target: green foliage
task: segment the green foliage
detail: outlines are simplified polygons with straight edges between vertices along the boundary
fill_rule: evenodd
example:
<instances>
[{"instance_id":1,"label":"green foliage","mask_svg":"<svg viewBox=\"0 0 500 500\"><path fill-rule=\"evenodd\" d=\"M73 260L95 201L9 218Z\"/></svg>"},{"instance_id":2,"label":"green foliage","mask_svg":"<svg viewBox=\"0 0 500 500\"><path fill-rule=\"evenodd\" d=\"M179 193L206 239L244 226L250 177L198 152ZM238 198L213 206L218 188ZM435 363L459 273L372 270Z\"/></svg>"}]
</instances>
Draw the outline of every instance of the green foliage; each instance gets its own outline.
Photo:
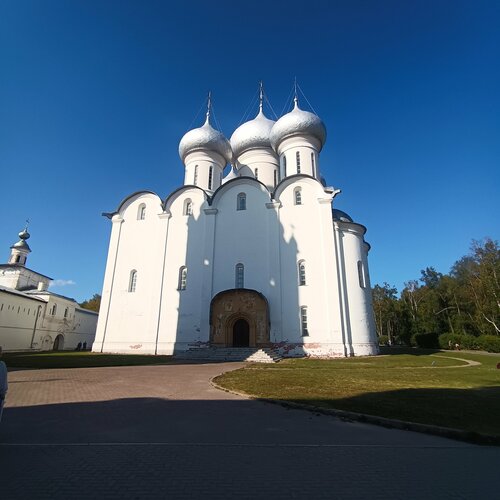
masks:
<instances>
[{"instance_id":1,"label":"green foliage","mask_svg":"<svg viewBox=\"0 0 500 500\"><path fill-rule=\"evenodd\" d=\"M489 352L496 353L500 353L500 337L492 335L483 335L476 338L480 350L483 350Z\"/></svg>"},{"instance_id":2,"label":"green foliage","mask_svg":"<svg viewBox=\"0 0 500 500\"><path fill-rule=\"evenodd\" d=\"M418 347L423 348L432 349L439 348L438 334L434 332L430 333L417 333L412 336L412 344Z\"/></svg>"},{"instance_id":3,"label":"green foliage","mask_svg":"<svg viewBox=\"0 0 500 500\"><path fill-rule=\"evenodd\" d=\"M81 303L80 304L81 307L85 309L91 310L97 312L99 312L101 300L101 295L97 294L94 294L92 298Z\"/></svg>"},{"instance_id":4,"label":"green foliage","mask_svg":"<svg viewBox=\"0 0 500 500\"><path fill-rule=\"evenodd\" d=\"M380 335L378 338L379 345L384 346L389 345L389 337L386 335Z\"/></svg>"},{"instance_id":5,"label":"green foliage","mask_svg":"<svg viewBox=\"0 0 500 500\"><path fill-rule=\"evenodd\" d=\"M387 335L391 344L410 344L410 339L419 334L435 332L439 335L445 333L465 335L464 340L458 344L474 344L473 339L477 337L492 336L500 338L500 249L497 242L487 238L483 242L473 241L470 253L457 261L453 266L449 274L443 275L430 266L422 270L420 279L407 281L398 299L396 289L388 284L376 285L373 289L373 301L377 335ZM497 349L491 342L487 342L488 349ZM479 347L469 347L474 350Z\"/></svg>"}]
</instances>

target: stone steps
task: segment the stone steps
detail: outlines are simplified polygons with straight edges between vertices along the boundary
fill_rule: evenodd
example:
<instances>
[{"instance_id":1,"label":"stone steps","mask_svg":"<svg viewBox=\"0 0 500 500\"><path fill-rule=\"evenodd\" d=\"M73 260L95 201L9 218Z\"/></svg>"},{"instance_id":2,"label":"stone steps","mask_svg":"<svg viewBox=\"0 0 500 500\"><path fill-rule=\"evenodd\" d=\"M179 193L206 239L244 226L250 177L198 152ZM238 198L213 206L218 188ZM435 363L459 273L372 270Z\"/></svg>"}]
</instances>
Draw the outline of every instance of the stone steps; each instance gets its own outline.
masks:
<instances>
[{"instance_id":1,"label":"stone steps","mask_svg":"<svg viewBox=\"0 0 500 500\"><path fill-rule=\"evenodd\" d=\"M272 349L268 348L217 348L212 347L208 348L192 348L187 351L180 352L175 354L175 358L188 360L225 361L241 361L265 363L274 363L279 361L283 358Z\"/></svg>"}]
</instances>

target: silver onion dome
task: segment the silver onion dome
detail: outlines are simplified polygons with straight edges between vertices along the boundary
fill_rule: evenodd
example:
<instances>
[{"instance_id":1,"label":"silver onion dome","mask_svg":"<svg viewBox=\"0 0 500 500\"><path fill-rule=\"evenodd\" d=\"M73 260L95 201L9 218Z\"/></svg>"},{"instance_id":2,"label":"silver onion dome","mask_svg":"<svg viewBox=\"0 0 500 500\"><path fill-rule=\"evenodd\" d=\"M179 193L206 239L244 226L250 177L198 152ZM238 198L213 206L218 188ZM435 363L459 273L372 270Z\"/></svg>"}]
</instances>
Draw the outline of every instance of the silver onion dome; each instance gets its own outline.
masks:
<instances>
[{"instance_id":1,"label":"silver onion dome","mask_svg":"<svg viewBox=\"0 0 500 500\"><path fill-rule=\"evenodd\" d=\"M279 144L285 139L299 135L309 135L320 141L320 151L326 140L326 128L321 119L316 114L299 109L297 99L295 99L294 109L280 118L272 128L270 139L273 148L277 151Z\"/></svg>"},{"instance_id":2,"label":"silver onion dome","mask_svg":"<svg viewBox=\"0 0 500 500\"><path fill-rule=\"evenodd\" d=\"M22 249L29 251L31 251L31 250L26 240L30 238L30 235L26 228L24 229L18 233L20 240L11 246L11 248Z\"/></svg>"},{"instance_id":3,"label":"silver onion dome","mask_svg":"<svg viewBox=\"0 0 500 500\"><path fill-rule=\"evenodd\" d=\"M228 163L232 161L232 150L229 142L222 133L211 126L208 116L203 126L189 131L183 136L179 144L179 154L183 162L188 154L193 151L200 150L209 150L219 153Z\"/></svg>"},{"instance_id":4,"label":"silver onion dome","mask_svg":"<svg viewBox=\"0 0 500 500\"><path fill-rule=\"evenodd\" d=\"M342 222L354 222L352 218L345 212L337 209L332 209L332 216L334 220L338 220Z\"/></svg>"},{"instance_id":5,"label":"silver onion dome","mask_svg":"<svg viewBox=\"0 0 500 500\"><path fill-rule=\"evenodd\" d=\"M261 109L254 119L244 123L235 130L230 139L230 143L235 157L239 157L243 153L251 149L264 148L271 148L270 138L271 130L276 122L267 118Z\"/></svg>"}]
</instances>

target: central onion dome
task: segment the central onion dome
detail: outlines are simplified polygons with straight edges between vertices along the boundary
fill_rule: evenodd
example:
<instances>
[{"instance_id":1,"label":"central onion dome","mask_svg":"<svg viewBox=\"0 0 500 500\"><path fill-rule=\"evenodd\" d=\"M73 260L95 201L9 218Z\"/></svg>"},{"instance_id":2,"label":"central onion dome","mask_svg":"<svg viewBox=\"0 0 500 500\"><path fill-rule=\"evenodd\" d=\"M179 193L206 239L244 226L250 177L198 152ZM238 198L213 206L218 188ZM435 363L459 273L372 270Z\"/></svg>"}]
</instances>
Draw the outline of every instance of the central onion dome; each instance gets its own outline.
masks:
<instances>
[{"instance_id":1,"label":"central onion dome","mask_svg":"<svg viewBox=\"0 0 500 500\"><path fill-rule=\"evenodd\" d=\"M270 139L273 149L277 151L279 144L284 140L291 137L308 135L313 137L320 142L320 151L326 140L326 128L321 119L316 114L300 109L296 97L295 102L294 109L280 118L273 127L271 132Z\"/></svg>"},{"instance_id":2,"label":"central onion dome","mask_svg":"<svg viewBox=\"0 0 500 500\"><path fill-rule=\"evenodd\" d=\"M20 239L17 243L13 244L11 248L24 249L31 251L29 246L26 241L26 240L30 238L30 235L26 228L21 231L18 235Z\"/></svg>"},{"instance_id":3,"label":"central onion dome","mask_svg":"<svg viewBox=\"0 0 500 500\"><path fill-rule=\"evenodd\" d=\"M229 142L223 134L212 127L208 116L203 126L189 131L183 136L179 144L179 154L183 162L188 154L194 151L201 150L207 150L216 152L224 158L228 163L232 161L232 150Z\"/></svg>"},{"instance_id":4,"label":"central onion dome","mask_svg":"<svg viewBox=\"0 0 500 500\"><path fill-rule=\"evenodd\" d=\"M270 135L275 122L267 118L261 108L255 118L241 125L235 130L230 139L230 143L235 157L239 157L243 153L251 149L271 148Z\"/></svg>"}]
</instances>

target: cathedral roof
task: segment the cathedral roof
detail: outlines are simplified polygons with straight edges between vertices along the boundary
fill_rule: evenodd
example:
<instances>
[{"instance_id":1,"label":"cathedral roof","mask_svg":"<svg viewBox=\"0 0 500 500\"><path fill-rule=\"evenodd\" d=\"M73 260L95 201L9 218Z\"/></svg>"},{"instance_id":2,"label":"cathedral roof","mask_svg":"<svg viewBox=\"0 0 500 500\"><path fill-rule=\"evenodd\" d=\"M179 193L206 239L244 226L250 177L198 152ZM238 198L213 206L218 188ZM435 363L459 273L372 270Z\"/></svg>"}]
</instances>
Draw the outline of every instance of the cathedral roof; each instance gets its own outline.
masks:
<instances>
[{"instance_id":1,"label":"cathedral roof","mask_svg":"<svg viewBox=\"0 0 500 500\"><path fill-rule=\"evenodd\" d=\"M294 109L280 118L272 128L270 138L272 146L276 151L281 142L289 137L298 136L303 136L307 135L316 138L320 143L320 150L326 141L326 128L323 122L316 114L303 110L299 108L297 99L295 99Z\"/></svg>"},{"instance_id":2,"label":"cathedral roof","mask_svg":"<svg viewBox=\"0 0 500 500\"><path fill-rule=\"evenodd\" d=\"M223 178L222 183L223 184L231 180L239 177L239 176L234 166L231 166L231 169L229 173Z\"/></svg>"},{"instance_id":3,"label":"cathedral roof","mask_svg":"<svg viewBox=\"0 0 500 500\"><path fill-rule=\"evenodd\" d=\"M231 147L236 158L249 149L264 148L271 148L270 138L271 130L276 122L267 118L261 109L254 119L244 123L235 130L230 139Z\"/></svg>"},{"instance_id":4,"label":"cathedral roof","mask_svg":"<svg viewBox=\"0 0 500 500\"><path fill-rule=\"evenodd\" d=\"M334 220L338 220L342 222L354 222L352 218L345 212L337 209L332 209L332 215Z\"/></svg>"},{"instance_id":5,"label":"cathedral roof","mask_svg":"<svg viewBox=\"0 0 500 500\"><path fill-rule=\"evenodd\" d=\"M179 154L183 162L188 154L197 150L206 150L213 151L221 155L227 162L231 162L233 156L230 144L226 137L219 131L212 127L209 120L209 115L207 118L203 126L198 128L193 129L187 132L182 138L179 145Z\"/></svg>"}]
</instances>

